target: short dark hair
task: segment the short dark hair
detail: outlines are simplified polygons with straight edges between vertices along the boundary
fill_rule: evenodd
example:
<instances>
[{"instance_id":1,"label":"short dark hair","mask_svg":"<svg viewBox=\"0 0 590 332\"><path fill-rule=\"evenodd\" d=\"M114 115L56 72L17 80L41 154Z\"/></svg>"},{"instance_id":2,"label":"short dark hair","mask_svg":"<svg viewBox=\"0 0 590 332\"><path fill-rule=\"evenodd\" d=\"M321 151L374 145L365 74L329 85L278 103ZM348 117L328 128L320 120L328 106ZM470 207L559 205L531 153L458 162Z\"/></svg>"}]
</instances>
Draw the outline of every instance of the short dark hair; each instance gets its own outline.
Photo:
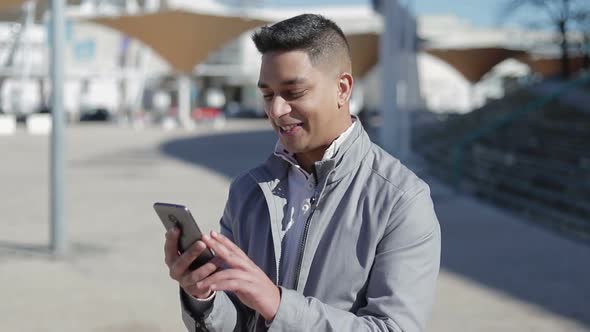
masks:
<instances>
[{"instance_id":1,"label":"short dark hair","mask_svg":"<svg viewBox=\"0 0 590 332\"><path fill-rule=\"evenodd\" d=\"M347 40L344 34L338 25L332 21L320 15L312 14L302 14L277 23L270 26L264 26L252 35L252 39L260 53L264 54L268 52L281 51L302 50L308 55L312 63L318 63L332 55L339 53L347 57L347 61L350 62L350 48Z\"/></svg>"}]
</instances>

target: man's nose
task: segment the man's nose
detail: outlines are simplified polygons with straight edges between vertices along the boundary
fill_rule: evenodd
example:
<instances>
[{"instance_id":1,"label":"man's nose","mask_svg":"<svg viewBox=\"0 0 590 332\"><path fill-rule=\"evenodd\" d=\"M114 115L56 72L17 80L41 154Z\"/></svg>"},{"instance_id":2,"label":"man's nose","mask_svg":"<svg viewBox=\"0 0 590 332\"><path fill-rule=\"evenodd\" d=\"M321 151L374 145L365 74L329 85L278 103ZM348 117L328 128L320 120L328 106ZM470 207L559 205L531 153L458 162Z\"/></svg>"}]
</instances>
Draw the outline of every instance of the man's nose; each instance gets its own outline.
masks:
<instances>
[{"instance_id":1,"label":"man's nose","mask_svg":"<svg viewBox=\"0 0 590 332\"><path fill-rule=\"evenodd\" d=\"M284 115L289 113L291 111L291 107L287 101L281 97L277 95L271 102L269 106L270 107L269 112L269 116L273 118L279 118Z\"/></svg>"}]
</instances>

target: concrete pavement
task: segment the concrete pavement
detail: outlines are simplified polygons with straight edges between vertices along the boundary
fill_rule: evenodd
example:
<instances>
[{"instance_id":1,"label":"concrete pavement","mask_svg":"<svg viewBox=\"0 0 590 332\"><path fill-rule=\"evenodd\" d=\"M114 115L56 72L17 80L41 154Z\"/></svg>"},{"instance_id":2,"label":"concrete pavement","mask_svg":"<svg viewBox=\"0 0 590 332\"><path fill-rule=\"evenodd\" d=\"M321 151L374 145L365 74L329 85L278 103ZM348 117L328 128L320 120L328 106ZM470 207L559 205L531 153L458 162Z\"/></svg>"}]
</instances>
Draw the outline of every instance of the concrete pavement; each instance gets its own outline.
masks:
<instances>
[{"instance_id":1,"label":"concrete pavement","mask_svg":"<svg viewBox=\"0 0 590 332\"><path fill-rule=\"evenodd\" d=\"M231 121L223 132L203 127L194 132L147 129L141 131L102 125L71 126L66 133L66 219L69 254L62 260L53 260L47 251L48 233L48 137L27 135L21 130L14 136L0 138L0 209L3 213L0 223L0 313L0 331L89 331L93 332L182 331L176 287L168 277L163 261L164 230L150 207L156 201L187 203L203 228L216 229L231 177L266 157L274 144L273 135L264 121ZM429 331L590 331L590 247L567 239L468 197L457 195L429 178L443 232L443 260L437 299Z\"/></svg>"}]
</instances>

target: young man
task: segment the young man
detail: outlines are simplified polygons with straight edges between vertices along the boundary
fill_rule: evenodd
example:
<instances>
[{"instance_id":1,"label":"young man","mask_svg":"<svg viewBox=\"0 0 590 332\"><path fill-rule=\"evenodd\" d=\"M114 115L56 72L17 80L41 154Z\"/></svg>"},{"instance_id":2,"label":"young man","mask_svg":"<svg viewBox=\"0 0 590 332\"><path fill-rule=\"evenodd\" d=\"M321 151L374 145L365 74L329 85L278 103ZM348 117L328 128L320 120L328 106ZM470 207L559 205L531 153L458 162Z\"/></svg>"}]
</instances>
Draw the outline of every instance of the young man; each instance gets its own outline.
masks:
<instances>
[{"instance_id":1,"label":"young man","mask_svg":"<svg viewBox=\"0 0 590 332\"><path fill-rule=\"evenodd\" d=\"M370 141L360 122L349 114L349 102L353 85L349 47L344 35L336 23L316 15L302 15L262 28L252 37L262 56L259 84L268 117L279 138L274 153L260 166L236 178L231 185L221 224L221 233L206 235L190 250L179 256L177 248L179 231L169 231L165 245L166 261L172 278L180 283L183 320L190 331L423 331L431 310L440 260L440 230L427 185L395 159ZM207 246L215 251L217 258L194 271L187 270L188 266Z\"/></svg>"}]
</instances>

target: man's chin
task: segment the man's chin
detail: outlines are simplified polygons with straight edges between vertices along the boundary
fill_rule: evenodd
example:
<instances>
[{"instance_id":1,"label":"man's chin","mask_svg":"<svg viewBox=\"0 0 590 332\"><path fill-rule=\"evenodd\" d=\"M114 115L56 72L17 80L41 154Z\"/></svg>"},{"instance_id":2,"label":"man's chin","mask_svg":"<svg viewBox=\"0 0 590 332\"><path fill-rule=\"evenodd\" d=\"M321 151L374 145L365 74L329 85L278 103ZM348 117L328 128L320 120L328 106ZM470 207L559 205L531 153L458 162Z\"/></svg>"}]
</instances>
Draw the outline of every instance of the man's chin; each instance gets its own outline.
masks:
<instances>
[{"instance_id":1,"label":"man's chin","mask_svg":"<svg viewBox=\"0 0 590 332\"><path fill-rule=\"evenodd\" d=\"M305 151L305 148L300 146L299 144L292 144L294 143L283 139L280 139L281 143L285 149L289 151L290 153L295 154L300 153Z\"/></svg>"}]
</instances>

